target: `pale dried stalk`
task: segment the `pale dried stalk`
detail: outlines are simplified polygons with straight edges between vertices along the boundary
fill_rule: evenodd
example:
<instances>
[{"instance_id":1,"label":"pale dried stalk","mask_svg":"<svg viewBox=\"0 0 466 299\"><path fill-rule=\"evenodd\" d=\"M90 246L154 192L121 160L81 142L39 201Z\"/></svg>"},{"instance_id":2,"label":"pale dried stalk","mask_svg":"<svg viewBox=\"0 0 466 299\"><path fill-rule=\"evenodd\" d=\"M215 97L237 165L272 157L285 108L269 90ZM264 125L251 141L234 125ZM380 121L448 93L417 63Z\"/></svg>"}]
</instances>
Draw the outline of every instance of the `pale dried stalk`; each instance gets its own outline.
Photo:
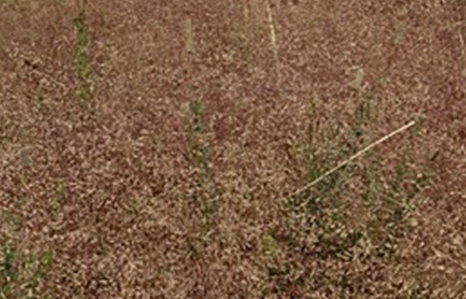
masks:
<instances>
[{"instance_id":1,"label":"pale dried stalk","mask_svg":"<svg viewBox=\"0 0 466 299\"><path fill-rule=\"evenodd\" d=\"M346 160L339 163L338 165L327 171L319 177L301 188L297 190L288 196L289 197L295 196L307 190L338 170L351 162L376 146L384 142L398 134L406 130L416 124L414 120L392 132L367 146L363 149L352 156Z\"/></svg>"}]
</instances>

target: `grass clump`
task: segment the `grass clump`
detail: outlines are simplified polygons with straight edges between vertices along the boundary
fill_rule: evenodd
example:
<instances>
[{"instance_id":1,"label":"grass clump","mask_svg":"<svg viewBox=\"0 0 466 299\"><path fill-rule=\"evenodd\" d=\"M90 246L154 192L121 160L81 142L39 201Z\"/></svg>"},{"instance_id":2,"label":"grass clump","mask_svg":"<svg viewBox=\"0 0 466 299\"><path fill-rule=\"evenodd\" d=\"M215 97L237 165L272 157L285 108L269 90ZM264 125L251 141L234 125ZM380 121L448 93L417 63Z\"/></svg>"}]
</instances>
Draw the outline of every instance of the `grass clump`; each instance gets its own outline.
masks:
<instances>
[{"instance_id":1,"label":"grass clump","mask_svg":"<svg viewBox=\"0 0 466 299\"><path fill-rule=\"evenodd\" d=\"M38 290L41 286L41 284L47 277L47 272L52 262L52 251L47 251L38 254L34 253L30 253L26 254L20 251L13 245L10 244L2 246L2 260L0 264L0 299L21 298L37 298Z\"/></svg>"},{"instance_id":2,"label":"grass clump","mask_svg":"<svg viewBox=\"0 0 466 299\"><path fill-rule=\"evenodd\" d=\"M337 297L347 296L376 295L378 280L370 280L370 275L379 275L388 278L392 275L384 268L402 256L401 245L416 229L418 215L415 212L420 205L417 199L428 183L427 173L420 175L411 169L408 150L400 154L396 168L389 174L383 168L383 158L374 148L390 141L396 135L407 132L418 126L418 119L407 124L364 147L359 140L349 151L347 147L347 138L342 138L339 148L341 153L337 150L314 150L315 137L300 146L301 150L296 152L297 163L304 165L301 172L305 181L311 181L291 194L286 202L289 217L278 231L280 242L287 252L294 252L295 256L294 260L305 260L314 265L304 269L298 265L293 266L285 273L273 275L282 277L295 277L281 293L296 292L295 285L302 285L298 289L305 293L330 293ZM369 100L365 99L355 110L347 130L351 138L362 136L376 116L372 112ZM401 296L402 292L397 293L395 285L386 284L382 289L389 294ZM328 162L332 156L337 157L347 156L334 167L329 167ZM422 292L430 290L419 279L416 284ZM289 261L276 262L277 267L282 264L290 266ZM407 293L403 293L404 298L411 298Z\"/></svg>"}]
</instances>

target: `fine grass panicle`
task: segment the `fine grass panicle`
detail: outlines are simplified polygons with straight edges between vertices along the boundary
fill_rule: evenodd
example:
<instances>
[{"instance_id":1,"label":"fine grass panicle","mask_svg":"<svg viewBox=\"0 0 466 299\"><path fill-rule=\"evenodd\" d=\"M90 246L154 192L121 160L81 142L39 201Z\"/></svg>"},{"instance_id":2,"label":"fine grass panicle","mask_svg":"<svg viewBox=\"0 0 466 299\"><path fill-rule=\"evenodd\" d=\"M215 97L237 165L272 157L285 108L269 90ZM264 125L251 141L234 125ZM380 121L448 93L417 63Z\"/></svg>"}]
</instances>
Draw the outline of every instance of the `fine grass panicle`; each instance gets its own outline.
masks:
<instances>
[{"instance_id":1,"label":"fine grass panicle","mask_svg":"<svg viewBox=\"0 0 466 299\"><path fill-rule=\"evenodd\" d=\"M235 298L422 299L465 298L466 185L464 80L466 62L463 24L466 13L459 1L390 1L312 0L170 1L0 0L0 299L111 298L171 298L216 299Z\"/></svg>"},{"instance_id":2,"label":"fine grass panicle","mask_svg":"<svg viewBox=\"0 0 466 299\"><path fill-rule=\"evenodd\" d=\"M242 18L237 22L230 25L235 28L232 33L235 46L234 55L235 61L239 64L246 64L250 72L253 71L256 66L260 64L259 58L263 52L271 46L273 52L277 59L278 57L278 44L276 30L271 9L267 4L262 1L243 1L241 5ZM264 40L269 42L263 43Z\"/></svg>"}]
</instances>

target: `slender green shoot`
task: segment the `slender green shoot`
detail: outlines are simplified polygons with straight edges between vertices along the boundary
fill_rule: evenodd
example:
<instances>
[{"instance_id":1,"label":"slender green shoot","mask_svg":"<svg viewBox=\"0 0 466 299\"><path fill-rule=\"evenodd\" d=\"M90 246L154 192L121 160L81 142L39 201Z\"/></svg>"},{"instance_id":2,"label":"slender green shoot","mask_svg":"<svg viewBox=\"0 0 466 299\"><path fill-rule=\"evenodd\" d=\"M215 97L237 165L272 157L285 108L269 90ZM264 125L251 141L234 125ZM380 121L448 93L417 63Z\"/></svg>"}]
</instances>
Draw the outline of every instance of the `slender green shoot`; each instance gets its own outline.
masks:
<instances>
[{"instance_id":1,"label":"slender green shoot","mask_svg":"<svg viewBox=\"0 0 466 299\"><path fill-rule=\"evenodd\" d=\"M88 51L89 41L87 24L86 23L86 16L87 0L83 0L80 3L78 15L73 21L77 36L77 48L75 54L75 61L78 72L80 83L78 91L79 98L82 100L86 100L90 99L91 95L91 68L89 60Z\"/></svg>"}]
</instances>

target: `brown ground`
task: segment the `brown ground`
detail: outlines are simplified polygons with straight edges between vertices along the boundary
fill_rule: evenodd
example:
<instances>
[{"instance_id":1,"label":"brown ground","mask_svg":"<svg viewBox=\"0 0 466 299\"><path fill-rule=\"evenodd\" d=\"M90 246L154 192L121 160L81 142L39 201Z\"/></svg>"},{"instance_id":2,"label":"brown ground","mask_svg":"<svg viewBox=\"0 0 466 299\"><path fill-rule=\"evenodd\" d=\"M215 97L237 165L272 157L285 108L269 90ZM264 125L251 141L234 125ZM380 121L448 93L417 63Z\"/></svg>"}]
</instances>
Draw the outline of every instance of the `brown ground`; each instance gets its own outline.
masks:
<instances>
[{"instance_id":1,"label":"brown ground","mask_svg":"<svg viewBox=\"0 0 466 299\"><path fill-rule=\"evenodd\" d=\"M466 2L462 0L368 1L285 0L201 1L89 0L84 16L89 42L82 55L88 55L92 75L79 74L76 62L78 1L63 4L59 1L1 0L0 11L0 298L447 298L466 298L466 46ZM289 200L290 194L369 143L416 118L423 113L426 121L390 140L304 194ZM267 5L276 30L278 46L273 48ZM356 126L362 131L358 138L353 131ZM192 36L188 33L188 19L192 25ZM89 83L89 96L82 93Z\"/></svg>"}]
</instances>

